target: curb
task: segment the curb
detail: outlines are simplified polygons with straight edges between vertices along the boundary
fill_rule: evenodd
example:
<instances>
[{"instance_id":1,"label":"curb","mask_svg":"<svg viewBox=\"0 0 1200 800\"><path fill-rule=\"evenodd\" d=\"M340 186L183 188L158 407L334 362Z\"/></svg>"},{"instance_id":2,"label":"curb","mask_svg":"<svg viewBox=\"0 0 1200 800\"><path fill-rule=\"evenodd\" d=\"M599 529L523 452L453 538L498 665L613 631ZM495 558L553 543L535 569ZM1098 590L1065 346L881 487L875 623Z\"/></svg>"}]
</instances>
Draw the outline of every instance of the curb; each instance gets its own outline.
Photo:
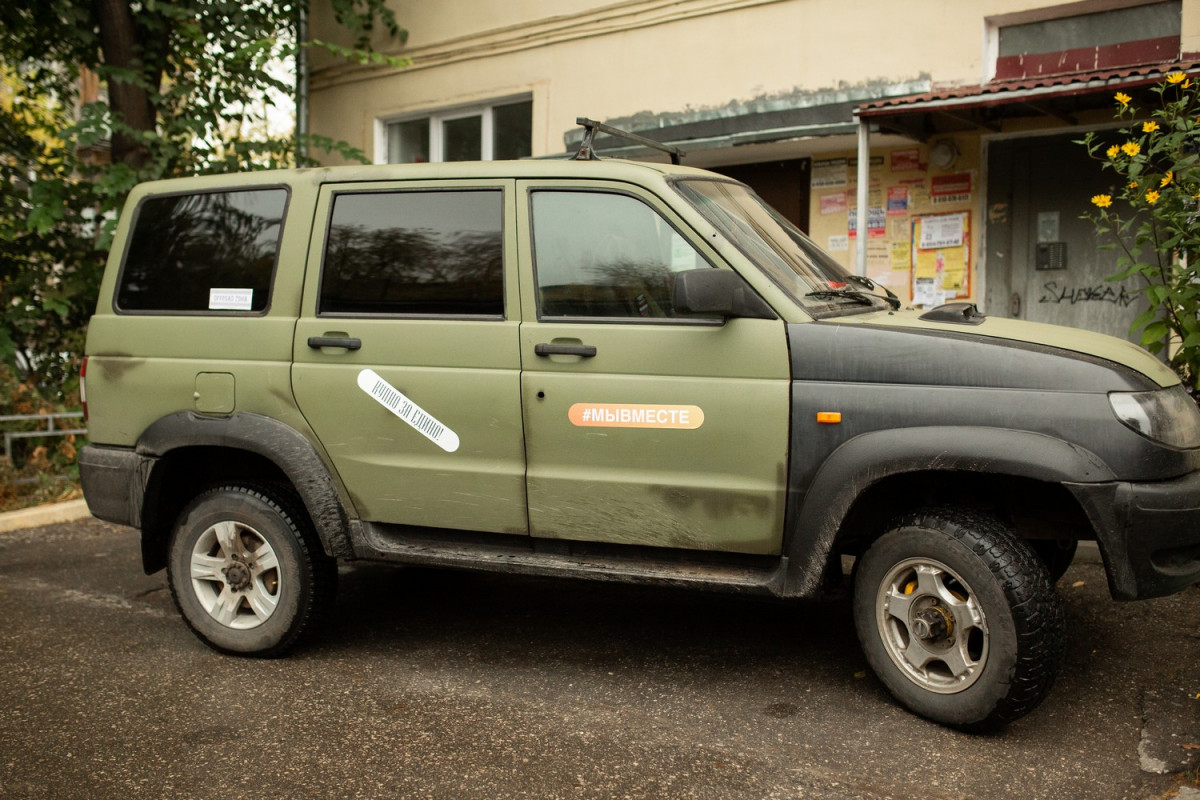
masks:
<instances>
[{"instance_id":1,"label":"curb","mask_svg":"<svg viewBox=\"0 0 1200 800\"><path fill-rule=\"evenodd\" d=\"M51 524L75 521L89 517L91 513L84 499L60 503L43 505L11 512L0 513L0 533L12 532Z\"/></svg>"}]
</instances>

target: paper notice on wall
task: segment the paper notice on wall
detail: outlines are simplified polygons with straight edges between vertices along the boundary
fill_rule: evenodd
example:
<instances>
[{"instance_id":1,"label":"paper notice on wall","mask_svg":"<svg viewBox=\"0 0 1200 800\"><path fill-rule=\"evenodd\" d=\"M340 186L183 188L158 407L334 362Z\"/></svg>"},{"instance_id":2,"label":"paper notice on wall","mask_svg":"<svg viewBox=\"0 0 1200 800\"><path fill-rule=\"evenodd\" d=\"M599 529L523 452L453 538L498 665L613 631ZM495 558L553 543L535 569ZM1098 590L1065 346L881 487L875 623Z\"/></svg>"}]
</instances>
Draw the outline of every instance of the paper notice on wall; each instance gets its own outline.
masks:
<instances>
[{"instance_id":1,"label":"paper notice on wall","mask_svg":"<svg viewBox=\"0 0 1200 800\"><path fill-rule=\"evenodd\" d=\"M846 213L848 206L846 196L844 192L839 192L834 194L821 195L819 202L821 215L826 215Z\"/></svg>"},{"instance_id":2,"label":"paper notice on wall","mask_svg":"<svg viewBox=\"0 0 1200 800\"><path fill-rule=\"evenodd\" d=\"M963 246L964 215L954 214L941 216L930 216L922 219L920 234L919 248L927 250Z\"/></svg>"},{"instance_id":3,"label":"paper notice on wall","mask_svg":"<svg viewBox=\"0 0 1200 800\"><path fill-rule=\"evenodd\" d=\"M888 187L887 194L886 212L889 217L902 216L908 214L908 191L906 187L902 186Z\"/></svg>"},{"instance_id":4,"label":"paper notice on wall","mask_svg":"<svg viewBox=\"0 0 1200 800\"><path fill-rule=\"evenodd\" d=\"M881 238L874 238L868 237L867 256L867 268L873 273L888 270L890 262L890 249L887 242Z\"/></svg>"},{"instance_id":5,"label":"paper notice on wall","mask_svg":"<svg viewBox=\"0 0 1200 800\"><path fill-rule=\"evenodd\" d=\"M931 183L931 194L933 205L939 205L969 203L971 199L972 175L968 172L946 175L933 176Z\"/></svg>"},{"instance_id":6,"label":"paper notice on wall","mask_svg":"<svg viewBox=\"0 0 1200 800\"><path fill-rule=\"evenodd\" d=\"M848 181L848 163L846 158L813 161L812 168L811 189L844 188Z\"/></svg>"},{"instance_id":7,"label":"paper notice on wall","mask_svg":"<svg viewBox=\"0 0 1200 800\"><path fill-rule=\"evenodd\" d=\"M830 235L828 238L827 250L831 252L844 252L849 250L849 237L846 235Z\"/></svg>"},{"instance_id":8,"label":"paper notice on wall","mask_svg":"<svg viewBox=\"0 0 1200 800\"><path fill-rule=\"evenodd\" d=\"M868 207L867 227L868 236L872 238L885 238L887 222L886 210L881 207ZM854 238L857 234L857 207L848 209L848 235Z\"/></svg>"},{"instance_id":9,"label":"paper notice on wall","mask_svg":"<svg viewBox=\"0 0 1200 800\"><path fill-rule=\"evenodd\" d=\"M907 148L892 151L890 155L890 169L892 173L908 171L914 171L923 169L920 158L920 148Z\"/></svg>"},{"instance_id":10,"label":"paper notice on wall","mask_svg":"<svg viewBox=\"0 0 1200 800\"><path fill-rule=\"evenodd\" d=\"M935 307L945 303L946 295L936 278L917 278L913 284L913 304L927 308Z\"/></svg>"},{"instance_id":11,"label":"paper notice on wall","mask_svg":"<svg viewBox=\"0 0 1200 800\"><path fill-rule=\"evenodd\" d=\"M970 268L970 212L950 214L922 216L913 218L912 267L914 302L921 303L917 298L919 290L927 302L945 302L946 298L969 296Z\"/></svg>"},{"instance_id":12,"label":"paper notice on wall","mask_svg":"<svg viewBox=\"0 0 1200 800\"><path fill-rule=\"evenodd\" d=\"M905 186L908 191L910 211L923 208L930 205L930 198L929 189L925 181L922 177L921 179L908 179L901 181L901 185Z\"/></svg>"}]
</instances>

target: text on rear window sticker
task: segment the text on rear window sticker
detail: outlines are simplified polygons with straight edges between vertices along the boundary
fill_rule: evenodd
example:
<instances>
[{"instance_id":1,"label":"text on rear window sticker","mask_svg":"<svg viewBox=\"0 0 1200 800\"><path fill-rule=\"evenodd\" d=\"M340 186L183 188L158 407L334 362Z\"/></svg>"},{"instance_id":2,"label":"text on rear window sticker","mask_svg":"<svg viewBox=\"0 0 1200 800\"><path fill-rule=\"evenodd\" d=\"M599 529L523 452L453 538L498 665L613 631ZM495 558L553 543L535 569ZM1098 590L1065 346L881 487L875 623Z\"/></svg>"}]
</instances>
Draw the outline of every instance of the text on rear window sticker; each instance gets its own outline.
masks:
<instances>
[{"instance_id":1,"label":"text on rear window sticker","mask_svg":"<svg viewBox=\"0 0 1200 800\"><path fill-rule=\"evenodd\" d=\"M704 412L700 407L692 405L605 404L593 403L576 403L570 407L568 414L570 420L574 426L673 429L697 429L704 423Z\"/></svg>"},{"instance_id":2,"label":"text on rear window sticker","mask_svg":"<svg viewBox=\"0 0 1200 800\"><path fill-rule=\"evenodd\" d=\"M459 436L370 369L364 369L358 374L357 381L359 387L378 402L414 429L446 452L455 452L460 446Z\"/></svg>"},{"instance_id":3,"label":"text on rear window sticker","mask_svg":"<svg viewBox=\"0 0 1200 800\"><path fill-rule=\"evenodd\" d=\"M253 289L245 288L210 288L208 310L238 310L247 311L252 310Z\"/></svg>"}]
</instances>

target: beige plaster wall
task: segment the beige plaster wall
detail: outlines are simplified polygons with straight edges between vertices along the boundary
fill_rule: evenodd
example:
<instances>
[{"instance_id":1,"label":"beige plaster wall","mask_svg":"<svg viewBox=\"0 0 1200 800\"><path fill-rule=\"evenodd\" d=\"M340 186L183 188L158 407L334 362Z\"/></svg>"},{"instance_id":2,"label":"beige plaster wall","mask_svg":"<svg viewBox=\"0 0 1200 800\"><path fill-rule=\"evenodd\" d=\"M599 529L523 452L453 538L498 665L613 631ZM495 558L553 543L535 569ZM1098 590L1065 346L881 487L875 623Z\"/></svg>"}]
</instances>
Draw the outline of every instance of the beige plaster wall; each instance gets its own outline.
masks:
<instances>
[{"instance_id":1,"label":"beige plaster wall","mask_svg":"<svg viewBox=\"0 0 1200 800\"><path fill-rule=\"evenodd\" d=\"M374 41L381 50L414 59L409 69L344 67L314 53L311 113L312 130L374 151L375 119L483 101L518 93L534 94L535 156L562 151L562 135L580 114L606 119L701 108L714 109L816 91L852 87L881 88L923 80L935 88L985 81L990 62L989 20L1012 21L1042 18L1066 10L1076 13L1134 3L1141 0L1088 0L1067 4L1021 0L916 0L902 4L877 0L641 0L608 3L583 0L393 0L390 5L410 35L403 48L377 34ZM1183 51L1200 53L1200 0L1183 0ZM318 3L310 24L312 37L347 42Z\"/></svg>"},{"instance_id":2,"label":"beige plaster wall","mask_svg":"<svg viewBox=\"0 0 1200 800\"><path fill-rule=\"evenodd\" d=\"M853 87L875 88L920 81L936 87L978 83L986 77L988 18L1034 13L1054 4L1027 0L927 0L905 3L833 0L637 0L617 3L478 0L394 0L392 5L411 35L402 49L376 38L382 49L413 58L410 69L342 67L318 59L312 82L312 130L374 151L375 119L472 103L523 92L534 93L535 155L562 151L562 137L580 114L605 119L751 103L823 90ZM313 14L312 36L337 39L327 14ZM1185 19L1200 19L1200 0L1186 0Z\"/></svg>"}]
</instances>

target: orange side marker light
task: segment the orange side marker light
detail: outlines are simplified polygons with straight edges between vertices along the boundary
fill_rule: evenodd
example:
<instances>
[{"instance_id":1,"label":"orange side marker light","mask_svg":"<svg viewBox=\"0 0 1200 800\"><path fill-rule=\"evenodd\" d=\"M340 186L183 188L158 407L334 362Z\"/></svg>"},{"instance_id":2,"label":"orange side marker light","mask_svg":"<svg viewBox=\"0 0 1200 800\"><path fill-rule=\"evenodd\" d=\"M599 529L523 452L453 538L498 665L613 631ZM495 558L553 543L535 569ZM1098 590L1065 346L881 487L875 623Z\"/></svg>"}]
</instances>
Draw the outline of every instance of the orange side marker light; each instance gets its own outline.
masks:
<instances>
[{"instance_id":1,"label":"orange side marker light","mask_svg":"<svg viewBox=\"0 0 1200 800\"><path fill-rule=\"evenodd\" d=\"M825 424L837 424L842 422L842 416L841 412L818 412L816 416L818 423Z\"/></svg>"}]
</instances>

